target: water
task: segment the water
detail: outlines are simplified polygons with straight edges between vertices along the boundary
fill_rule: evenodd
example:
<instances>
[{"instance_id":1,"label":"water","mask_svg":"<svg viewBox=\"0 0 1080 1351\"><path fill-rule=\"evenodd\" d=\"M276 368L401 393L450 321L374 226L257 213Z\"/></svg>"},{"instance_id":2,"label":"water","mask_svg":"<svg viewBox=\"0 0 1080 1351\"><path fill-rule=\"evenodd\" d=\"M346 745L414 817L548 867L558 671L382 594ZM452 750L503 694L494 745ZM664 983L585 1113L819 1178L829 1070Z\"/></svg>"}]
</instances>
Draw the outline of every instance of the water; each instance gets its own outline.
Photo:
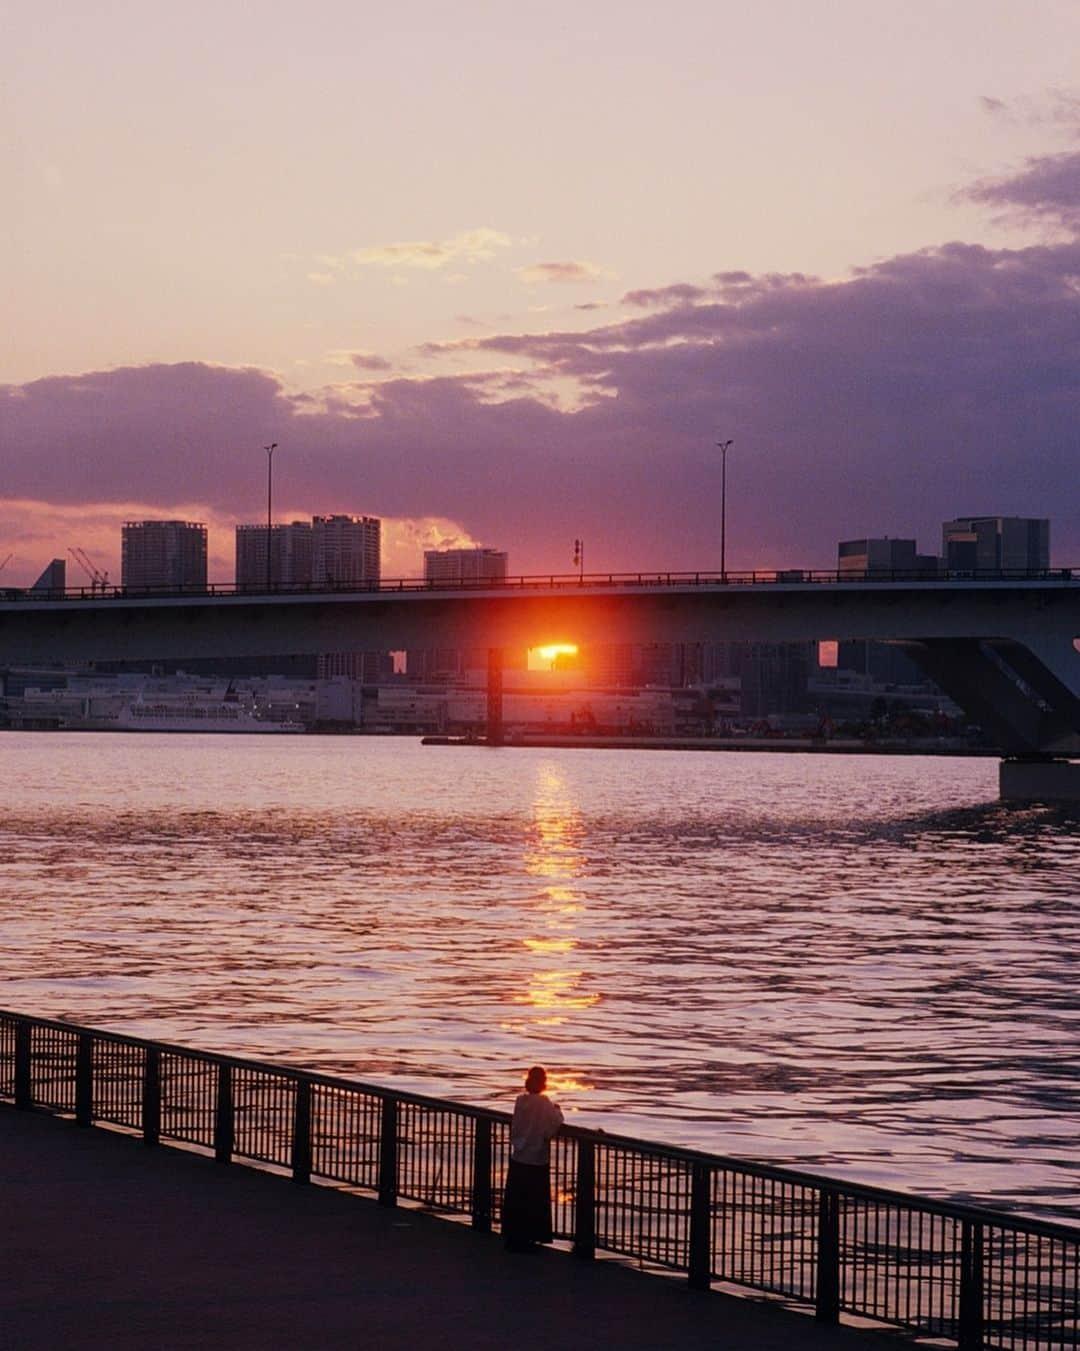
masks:
<instances>
[{"instance_id":1,"label":"water","mask_svg":"<svg viewBox=\"0 0 1080 1351\"><path fill-rule=\"evenodd\" d=\"M544 1062L573 1121L900 1188L1080 1220L1078 949L1080 817L998 805L995 760L424 747L408 739L12 734L0 738L7 799L0 826L0 1006L479 1102L507 1106L528 1063Z\"/></svg>"}]
</instances>

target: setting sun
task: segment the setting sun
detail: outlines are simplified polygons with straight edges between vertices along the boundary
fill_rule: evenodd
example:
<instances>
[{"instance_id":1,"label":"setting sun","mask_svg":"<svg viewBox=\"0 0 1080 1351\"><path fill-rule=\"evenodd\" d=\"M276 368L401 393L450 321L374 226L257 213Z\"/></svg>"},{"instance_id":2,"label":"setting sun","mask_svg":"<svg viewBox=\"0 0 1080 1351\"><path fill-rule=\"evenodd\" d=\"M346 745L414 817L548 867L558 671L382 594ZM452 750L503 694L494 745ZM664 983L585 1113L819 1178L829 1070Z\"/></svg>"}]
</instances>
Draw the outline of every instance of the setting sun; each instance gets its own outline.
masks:
<instances>
[{"instance_id":1,"label":"setting sun","mask_svg":"<svg viewBox=\"0 0 1080 1351\"><path fill-rule=\"evenodd\" d=\"M529 669L543 669L554 666L560 657L573 657L578 655L578 645L571 643L552 643L529 649Z\"/></svg>"}]
</instances>

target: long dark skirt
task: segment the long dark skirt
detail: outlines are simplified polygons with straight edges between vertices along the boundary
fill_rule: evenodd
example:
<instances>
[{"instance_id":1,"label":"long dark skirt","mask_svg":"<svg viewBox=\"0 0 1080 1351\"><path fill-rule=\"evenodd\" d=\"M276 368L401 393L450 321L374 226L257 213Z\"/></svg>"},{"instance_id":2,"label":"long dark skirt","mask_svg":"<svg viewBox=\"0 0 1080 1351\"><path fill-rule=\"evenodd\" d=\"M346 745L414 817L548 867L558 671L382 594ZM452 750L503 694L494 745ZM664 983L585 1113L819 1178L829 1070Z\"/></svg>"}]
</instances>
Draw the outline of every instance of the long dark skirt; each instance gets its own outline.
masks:
<instances>
[{"instance_id":1,"label":"long dark skirt","mask_svg":"<svg viewBox=\"0 0 1080 1351\"><path fill-rule=\"evenodd\" d=\"M550 1243L553 1237L550 1192L550 1165L531 1165L510 1160L502 1209L502 1230L507 1247L524 1246L535 1243Z\"/></svg>"}]
</instances>

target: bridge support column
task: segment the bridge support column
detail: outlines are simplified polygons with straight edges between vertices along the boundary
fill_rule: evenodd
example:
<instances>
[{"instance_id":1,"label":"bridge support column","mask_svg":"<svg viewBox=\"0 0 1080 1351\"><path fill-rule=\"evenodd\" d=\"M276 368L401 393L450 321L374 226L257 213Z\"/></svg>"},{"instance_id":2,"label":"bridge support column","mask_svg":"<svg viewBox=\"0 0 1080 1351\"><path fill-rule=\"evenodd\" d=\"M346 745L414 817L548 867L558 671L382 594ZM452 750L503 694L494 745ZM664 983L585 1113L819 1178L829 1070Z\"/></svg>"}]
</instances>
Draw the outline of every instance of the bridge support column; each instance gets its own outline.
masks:
<instances>
[{"instance_id":1,"label":"bridge support column","mask_svg":"<svg viewBox=\"0 0 1080 1351\"><path fill-rule=\"evenodd\" d=\"M487 700L486 743L490 746L500 746L504 744L503 712L503 687L504 653L502 648L489 648L487 667Z\"/></svg>"},{"instance_id":2,"label":"bridge support column","mask_svg":"<svg viewBox=\"0 0 1080 1351\"><path fill-rule=\"evenodd\" d=\"M1080 804L1080 762L1060 759L1019 759L1002 759L1000 764L999 785L1001 801L1024 802L1071 803Z\"/></svg>"}]
</instances>

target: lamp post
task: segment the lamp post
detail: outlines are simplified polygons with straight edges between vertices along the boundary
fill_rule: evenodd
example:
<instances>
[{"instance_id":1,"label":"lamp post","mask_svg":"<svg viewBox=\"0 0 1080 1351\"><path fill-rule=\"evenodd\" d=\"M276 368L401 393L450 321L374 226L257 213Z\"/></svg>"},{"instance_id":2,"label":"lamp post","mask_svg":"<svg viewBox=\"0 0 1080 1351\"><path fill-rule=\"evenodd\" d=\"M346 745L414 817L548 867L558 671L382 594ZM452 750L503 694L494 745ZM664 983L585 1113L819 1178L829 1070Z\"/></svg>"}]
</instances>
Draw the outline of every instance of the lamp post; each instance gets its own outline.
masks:
<instances>
[{"instance_id":1,"label":"lamp post","mask_svg":"<svg viewBox=\"0 0 1080 1351\"><path fill-rule=\"evenodd\" d=\"M733 444L733 439L716 442L721 454L722 473L721 478L721 581L726 584L726 458L728 450Z\"/></svg>"},{"instance_id":2,"label":"lamp post","mask_svg":"<svg viewBox=\"0 0 1080 1351\"><path fill-rule=\"evenodd\" d=\"M272 502L272 475L273 453L279 443L272 443L264 447L268 456L267 505L267 532L266 545L267 549L266 572L266 583L267 591L271 591L272 583L272 554L271 550Z\"/></svg>"}]
</instances>

